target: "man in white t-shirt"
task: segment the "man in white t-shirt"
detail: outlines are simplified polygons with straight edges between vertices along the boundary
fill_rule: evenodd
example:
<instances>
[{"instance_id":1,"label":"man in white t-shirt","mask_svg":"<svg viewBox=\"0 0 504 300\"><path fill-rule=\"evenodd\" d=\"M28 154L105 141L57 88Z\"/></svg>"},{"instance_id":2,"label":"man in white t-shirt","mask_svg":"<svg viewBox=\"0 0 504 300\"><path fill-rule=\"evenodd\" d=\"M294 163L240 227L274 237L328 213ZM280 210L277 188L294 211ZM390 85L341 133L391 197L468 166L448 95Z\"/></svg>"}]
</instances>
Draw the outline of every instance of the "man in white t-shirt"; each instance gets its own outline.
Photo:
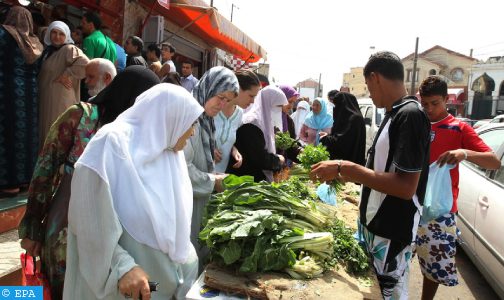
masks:
<instances>
[{"instance_id":1,"label":"man in white t-shirt","mask_svg":"<svg viewBox=\"0 0 504 300\"><path fill-rule=\"evenodd\" d=\"M163 43L161 46L161 55L163 63L162 67L158 74L159 77L163 82L168 73L177 73L177 71L172 59L175 53L175 48L169 43Z\"/></svg>"}]
</instances>

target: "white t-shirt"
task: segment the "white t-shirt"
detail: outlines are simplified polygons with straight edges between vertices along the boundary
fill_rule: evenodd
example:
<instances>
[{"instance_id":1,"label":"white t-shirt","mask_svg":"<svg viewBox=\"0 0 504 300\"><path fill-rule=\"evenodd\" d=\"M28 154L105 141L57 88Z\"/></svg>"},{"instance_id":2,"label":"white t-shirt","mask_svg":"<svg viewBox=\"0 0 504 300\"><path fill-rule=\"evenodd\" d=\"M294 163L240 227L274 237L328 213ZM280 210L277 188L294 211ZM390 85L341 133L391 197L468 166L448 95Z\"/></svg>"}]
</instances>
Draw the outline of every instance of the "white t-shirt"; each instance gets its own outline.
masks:
<instances>
[{"instance_id":1,"label":"white t-shirt","mask_svg":"<svg viewBox=\"0 0 504 300\"><path fill-rule=\"evenodd\" d=\"M176 73L177 71L175 66L172 60L169 60L165 62L164 61L163 66L167 64L170 66L169 74L170 73Z\"/></svg>"}]
</instances>

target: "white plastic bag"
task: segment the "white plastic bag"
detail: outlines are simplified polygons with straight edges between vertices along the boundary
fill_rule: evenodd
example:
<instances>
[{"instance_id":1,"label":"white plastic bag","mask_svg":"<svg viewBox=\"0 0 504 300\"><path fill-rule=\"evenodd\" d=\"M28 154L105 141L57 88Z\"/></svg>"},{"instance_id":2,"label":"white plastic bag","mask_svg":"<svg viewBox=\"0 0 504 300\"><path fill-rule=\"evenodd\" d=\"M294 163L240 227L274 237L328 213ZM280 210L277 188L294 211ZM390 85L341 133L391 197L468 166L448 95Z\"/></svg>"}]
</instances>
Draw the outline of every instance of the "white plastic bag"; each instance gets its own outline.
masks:
<instances>
[{"instance_id":1,"label":"white plastic bag","mask_svg":"<svg viewBox=\"0 0 504 300\"><path fill-rule=\"evenodd\" d=\"M424 199L421 222L426 223L431 221L445 214L450 212L453 204L453 198L450 171L456 165L450 165L446 164L440 168L437 162L433 162L429 168L429 173L425 196Z\"/></svg>"}]
</instances>

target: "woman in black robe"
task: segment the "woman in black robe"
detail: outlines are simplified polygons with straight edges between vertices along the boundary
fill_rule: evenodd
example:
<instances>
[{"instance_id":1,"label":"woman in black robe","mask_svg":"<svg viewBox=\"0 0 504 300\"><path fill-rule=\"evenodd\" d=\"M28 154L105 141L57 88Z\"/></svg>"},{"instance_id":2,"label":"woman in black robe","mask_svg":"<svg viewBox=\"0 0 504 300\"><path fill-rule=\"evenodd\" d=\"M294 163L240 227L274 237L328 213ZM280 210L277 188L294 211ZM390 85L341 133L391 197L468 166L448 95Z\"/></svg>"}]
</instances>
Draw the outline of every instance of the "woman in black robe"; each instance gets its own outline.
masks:
<instances>
[{"instance_id":1,"label":"woman in black robe","mask_svg":"<svg viewBox=\"0 0 504 300\"><path fill-rule=\"evenodd\" d=\"M321 143L326 146L330 154L330 159L339 159L348 160L361 165L365 165L365 152L366 132L364 120L356 99L351 93L339 92L334 99L333 118L334 122L330 133L321 138Z\"/></svg>"}]
</instances>

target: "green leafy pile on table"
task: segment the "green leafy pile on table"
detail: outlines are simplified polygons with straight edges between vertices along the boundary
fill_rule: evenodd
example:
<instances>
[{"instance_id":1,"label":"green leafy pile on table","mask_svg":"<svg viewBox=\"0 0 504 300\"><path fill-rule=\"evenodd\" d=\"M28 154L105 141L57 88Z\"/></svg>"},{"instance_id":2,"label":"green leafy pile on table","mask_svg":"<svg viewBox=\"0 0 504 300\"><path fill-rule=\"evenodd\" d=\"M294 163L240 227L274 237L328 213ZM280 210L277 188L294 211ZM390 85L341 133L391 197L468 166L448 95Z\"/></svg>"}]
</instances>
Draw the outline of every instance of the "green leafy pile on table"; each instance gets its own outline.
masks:
<instances>
[{"instance_id":1,"label":"green leafy pile on table","mask_svg":"<svg viewBox=\"0 0 504 300\"><path fill-rule=\"evenodd\" d=\"M206 208L206 216L203 223L204 227L199 235L200 240L210 249L210 261L230 266L234 266L241 272L283 271L298 279L318 277L327 269L335 266L338 262L347 266L347 270L357 273L367 270L367 257L352 235L351 231L335 218L335 208L313 201L306 190L299 189L299 182L294 181L277 184L271 184L264 182L254 183L253 178L248 176L238 177L231 175L225 179L225 192L213 196Z\"/></svg>"}]
</instances>

